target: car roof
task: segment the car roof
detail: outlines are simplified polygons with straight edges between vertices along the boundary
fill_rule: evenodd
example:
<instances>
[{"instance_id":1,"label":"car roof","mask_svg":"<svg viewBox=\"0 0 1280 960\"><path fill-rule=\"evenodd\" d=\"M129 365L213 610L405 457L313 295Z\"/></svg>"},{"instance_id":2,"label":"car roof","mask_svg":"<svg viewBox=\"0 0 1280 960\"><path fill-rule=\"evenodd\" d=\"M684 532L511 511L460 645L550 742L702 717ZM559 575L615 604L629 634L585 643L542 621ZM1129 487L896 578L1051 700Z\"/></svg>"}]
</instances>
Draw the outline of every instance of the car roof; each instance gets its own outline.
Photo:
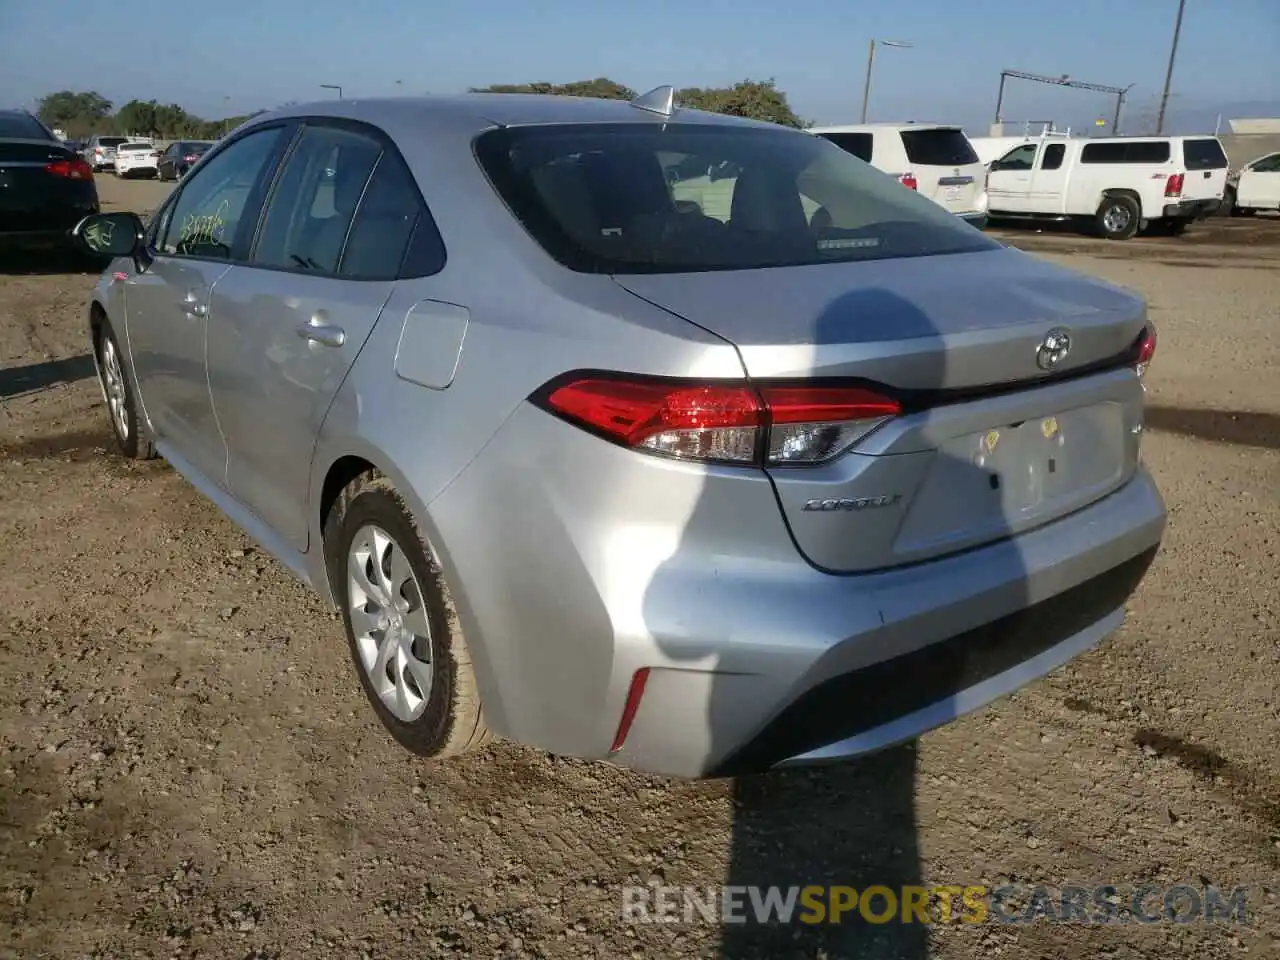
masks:
<instances>
[{"instance_id":1,"label":"car roof","mask_svg":"<svg viewBox=\"0 0 1280 960\"><path fill-rule=\"evenodd\" d=\"M253 117L253 123L281 118L315 116L363 120L377 125L412 122L438 127L463 127L477 130L497 126L614 122L668 124L691 123L776 129L776 124L679 107L670 116L638 108L629 101L519 93L469 93L461 95L332 100L291 105Z\"/></svg>"},{"instance_id":2,"label":"car roof","mask_svg":"<svg viewBox=\"0 0 1280 960\"><path fill-rule=\"evenodd\" d=\"M955 124L928 122L876 122L861 124L815 126L808 129L813 133L852 133L861 132L919 130L961 130L962 126Z\"/></svg>"}]
</instances>

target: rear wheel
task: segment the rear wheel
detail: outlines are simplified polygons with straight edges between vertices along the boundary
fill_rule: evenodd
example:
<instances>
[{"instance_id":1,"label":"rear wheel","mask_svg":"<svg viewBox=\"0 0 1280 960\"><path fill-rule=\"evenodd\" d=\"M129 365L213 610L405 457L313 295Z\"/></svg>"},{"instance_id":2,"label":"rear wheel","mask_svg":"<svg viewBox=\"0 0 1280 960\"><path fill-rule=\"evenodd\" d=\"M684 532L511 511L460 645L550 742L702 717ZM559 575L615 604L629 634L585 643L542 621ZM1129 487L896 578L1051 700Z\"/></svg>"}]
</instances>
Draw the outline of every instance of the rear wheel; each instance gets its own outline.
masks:
<instances>
[{"instance_id":1,"label":"rear wheel","mask_svg":"<svg viewBox=\"0 0 1280 960\"><path fill-rule=\"evenodd\" d=\"M342 613L352 657L364 691L384 727L403 746L419 756L441 758L465 752L489 740L470 656L439 568L428 556L410 513L389 480L367 473L348 486L339 497L325 521L324 548L331 586Z\"/></svg>"},{"instance_id":2,"label":"rear wheel","mask_svg":"<svg viewBox=\"0 0 1280 960\"><path fill-rule=\"evenodd\" d=\"M1106 239L1119 240L1128 240L1136 234L1141 224L1141 212L1138 202L1130 196L1121 194L1104 197L1095 217L1095 224L1100 234Z\"/></svg>"}]
</instances>

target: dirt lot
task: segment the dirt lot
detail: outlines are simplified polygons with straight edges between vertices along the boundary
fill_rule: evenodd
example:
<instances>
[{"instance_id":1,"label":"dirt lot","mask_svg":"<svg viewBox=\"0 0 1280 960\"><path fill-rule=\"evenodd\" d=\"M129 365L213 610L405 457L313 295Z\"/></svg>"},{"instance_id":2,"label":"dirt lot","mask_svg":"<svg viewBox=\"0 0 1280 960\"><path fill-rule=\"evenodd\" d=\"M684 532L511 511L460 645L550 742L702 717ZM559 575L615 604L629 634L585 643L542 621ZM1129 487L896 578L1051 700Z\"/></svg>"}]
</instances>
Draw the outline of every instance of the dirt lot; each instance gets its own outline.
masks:
<instances>
[{"instance_id":1,"label":"dirt lot","mask_svg":"<svg viewBox=\"0 0 1280 960\"><path fill-rule=\"evenodd\" d=\"M340 623L162 463L131 464L114 457L83 330L83 305L94 278L80 273L0 274L0 481L8 491L0 523L5 609L0 640L0 956L297 958L488 956L693 956L1138 958L1280 956L1280 319L1280 226L1223 220L1179 238L1107 244L1063 233L1002 232L1006 240L1145 292L1160 328L1145 452L1172 510L1167 542L1117 637L1032 688L903 749L835 770L696 784L659 780L498 744L473 759L441 767L410 759L376 727L348 661ZM620 921L621 886L658 876L673 884L1071 884L1248 886L1248 923L890 925L766 928L736 924L627 924ZM120 208L151 209L164 187L100 179L104 199Z\"/></svg>"}]
</instances>

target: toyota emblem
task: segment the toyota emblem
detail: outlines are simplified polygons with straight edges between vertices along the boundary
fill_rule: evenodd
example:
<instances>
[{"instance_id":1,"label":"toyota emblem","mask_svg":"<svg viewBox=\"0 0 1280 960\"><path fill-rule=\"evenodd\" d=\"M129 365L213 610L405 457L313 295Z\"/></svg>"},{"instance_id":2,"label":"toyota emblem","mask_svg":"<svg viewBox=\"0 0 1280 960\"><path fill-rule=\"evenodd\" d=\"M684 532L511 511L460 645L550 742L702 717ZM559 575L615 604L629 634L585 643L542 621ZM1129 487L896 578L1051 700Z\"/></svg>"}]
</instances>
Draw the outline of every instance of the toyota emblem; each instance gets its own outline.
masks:
<instances>
[{"instance_id":1,"label":"toyota emblem","mask_svg":"<svg viewBox=\"0 0 1280 960\"><path fill-rule=\"evenodd\" d=\"M1057 368L1068 355L1071 348L1071 339L1069 331L1064 328L1054 328L1047 333L1037 349L1036 356L1036 361L1039 368L1045 371L1052 371Z\"/></svg>"}]
</instances>

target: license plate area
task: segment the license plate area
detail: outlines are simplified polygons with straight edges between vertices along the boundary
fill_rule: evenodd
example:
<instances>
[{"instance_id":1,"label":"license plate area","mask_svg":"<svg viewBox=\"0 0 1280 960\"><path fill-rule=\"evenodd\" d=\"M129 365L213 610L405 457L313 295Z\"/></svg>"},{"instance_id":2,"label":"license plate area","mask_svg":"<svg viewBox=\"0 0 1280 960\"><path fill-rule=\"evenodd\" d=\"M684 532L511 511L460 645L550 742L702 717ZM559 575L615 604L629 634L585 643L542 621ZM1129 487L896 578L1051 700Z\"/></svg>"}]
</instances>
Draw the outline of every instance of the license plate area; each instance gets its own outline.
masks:
<instances>
[{"instance_id":1,"label":"license plate area","mask_svg":"<svg viewBox=\"0 0 1280 960\"><path fill-rule=\"evenodd\" d=\"M952 438L938 447L930 470L913 499L896 544L899 551L915 551L943 543L983 539L1024 530L1077 509L1115 489L1129 473L1136 458L1135 447L1125 428L1124 409L1119 403L1102 403L1050 415L1036 417Z\"/></svg>"}]
</instances>

